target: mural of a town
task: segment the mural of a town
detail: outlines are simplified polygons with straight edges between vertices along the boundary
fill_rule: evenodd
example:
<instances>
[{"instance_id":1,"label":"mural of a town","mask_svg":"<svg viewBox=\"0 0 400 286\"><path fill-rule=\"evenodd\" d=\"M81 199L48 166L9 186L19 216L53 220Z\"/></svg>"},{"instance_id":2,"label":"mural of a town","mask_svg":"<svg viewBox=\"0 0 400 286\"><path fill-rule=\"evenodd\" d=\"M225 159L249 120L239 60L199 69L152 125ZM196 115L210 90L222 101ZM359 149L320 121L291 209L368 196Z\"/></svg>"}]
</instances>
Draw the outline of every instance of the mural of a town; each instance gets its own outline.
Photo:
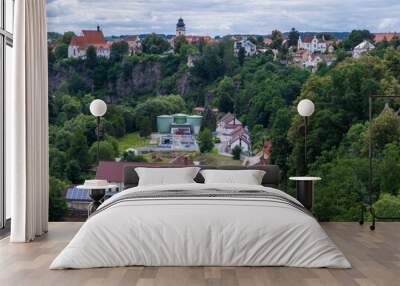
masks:
<instances>
[{"instance_id":1,"label":"mural of a town","mask_svg":"<svg viewBox=\"0 0 400 286\"><path fill-rule=\"evenodd\" d=\"M87 190L75 188L85 179L94 178L106 180L116 186L107 192L107 197L124 189L124 167L136 164L154 166L166 164L185 165L241 165L250 166L271 163L271 151L274 147L274 137L264 130L270 124L253 118L251 108L243 109L246 104L232 95L242 88L243 79L226 76L230 69L242 69L247 66L247 73L257 72L251 65L251 61L261 61L270 62L296 74L300 87L308 77L322 72L345 58L357 59L374 52L377 48L400 39L396 33L371 33L365 30L331 33L299 32L294 28L287 32L273 31L267 35L229 35L213 37L205 35L190 35L183 19L179 18L175 26L175 34L110 35L98 25L89 30L82 30L79 35L69 31L63 34L49 33L49 63L50 147L51 186L58 191L60 205L54 207L53 219L78 219L85 216L90 199ZM101 98L107 102L108 110L98 131L88 109L88 104L95 98ZM100 162L96 162L96 132L101 133ZM301 92L294 82L294 95L290 95L290 102ZM210 72L218 69L222 64L225 71L214 76ZM213 54L214 47L221 48Z\"/></svg>"}]
</instances>

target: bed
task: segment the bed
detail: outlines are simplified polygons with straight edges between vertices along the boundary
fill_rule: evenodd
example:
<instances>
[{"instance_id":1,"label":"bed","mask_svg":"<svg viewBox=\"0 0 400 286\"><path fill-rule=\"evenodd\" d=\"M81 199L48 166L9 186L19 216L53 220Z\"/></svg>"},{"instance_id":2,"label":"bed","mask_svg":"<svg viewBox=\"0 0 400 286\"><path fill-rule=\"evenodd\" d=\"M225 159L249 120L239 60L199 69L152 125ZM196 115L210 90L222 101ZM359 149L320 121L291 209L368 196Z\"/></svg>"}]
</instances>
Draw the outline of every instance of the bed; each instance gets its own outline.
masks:
<instances>
[{"instance_id":1,"label":"bed","mask_svg":"<svg viewBox=\"0 0 400 286\"><path fill-rule=\"evenodd\" d=\"M350 263L327 235L316 220L297 200L278 189L280 177L279 167L273 166L257 167L265 172L260 185L229 183L205 183L202 175L198 173L192 183L142 185L138 186L139 178L135 167L126 167L124 183L128 188L104 202L86 222L72 240L50 265L50 269L108 267L140 265L149 266L272 266L350 268ZM233 167L219 167L224 170L249 169ZM200 167L207 170L218 169L213 167Z\"/></svg>"}]
</instances>

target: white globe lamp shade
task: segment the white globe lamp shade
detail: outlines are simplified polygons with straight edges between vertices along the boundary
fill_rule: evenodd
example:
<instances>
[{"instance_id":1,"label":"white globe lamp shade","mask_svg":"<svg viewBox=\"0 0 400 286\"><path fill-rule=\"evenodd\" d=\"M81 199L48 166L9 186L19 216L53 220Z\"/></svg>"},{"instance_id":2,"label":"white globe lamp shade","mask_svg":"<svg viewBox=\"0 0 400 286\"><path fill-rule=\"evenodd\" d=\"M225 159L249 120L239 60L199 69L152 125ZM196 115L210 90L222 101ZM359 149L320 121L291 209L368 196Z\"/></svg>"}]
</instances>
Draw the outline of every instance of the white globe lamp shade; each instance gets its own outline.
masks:
<instances>
[{"instance_id":1,"label":"white globe lamp shade","mask_svg":"<svg viewBox=\"0 0 400 286\"><path fill-rule=\"evenodd\" d=\"M105 114L107 110L107 106L105 102L104 101L99 99L96 99L92 101L90 105L90 110L91 114L95 116L96 117L100 117L104 115Z\"/></svg>"},{"instance_id":2,"label":"white globe lamp shade","mask_svg":"<svg viewBox=\"0 0 400 286\"><path fill-rule=\"evenodd\" d=\"M314 112L315 108L314 104L311 100L307 99L302 99L298 104L297 108L298 112L301 116L306 117L311 116Z\"/></svg>"}]
</instances>

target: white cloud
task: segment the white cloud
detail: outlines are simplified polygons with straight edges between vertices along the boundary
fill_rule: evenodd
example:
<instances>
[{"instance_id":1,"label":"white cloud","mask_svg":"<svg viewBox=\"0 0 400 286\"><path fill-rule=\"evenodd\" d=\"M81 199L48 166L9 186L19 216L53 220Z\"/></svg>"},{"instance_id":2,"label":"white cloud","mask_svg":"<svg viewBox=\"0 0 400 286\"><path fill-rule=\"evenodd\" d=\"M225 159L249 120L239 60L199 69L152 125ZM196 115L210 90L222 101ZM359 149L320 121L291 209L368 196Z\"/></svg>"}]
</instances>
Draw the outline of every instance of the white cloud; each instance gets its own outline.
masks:
<instances>
[{"instance_id":1,"label":"white cloud","mask_svg":"<svg viewBox=\"0 0 400 286\"><path fill-rule=\"evenodd\" d=\"M380 29L385 30L390 30L395 29L399 27L400 21L398 18L385 18L380 22L379 27Z\"/></svg>"},{"instance_id":2,"label":"white cloud","mask_svg":"<svg viewBox=\"0 0 400 286\"><path fill-rule=\"evenodd\" d=\"M244 33L267 34L276 28L285 31L293 27L301 31L349 31L353 29L365 28L373 31L400 30L400 23L398 19L398 14L400 10L400 1L396 0L297 0L192 0L138 0L134 1L126 0L47 0L47 10L49 31L63 32L69 30L77 32L85 28L94 28L99 23L107 35L116 34L131 34L155 32L174 34L177 18L184 17L188 33L216 35L234 33Z\"/></svg>"}]
</instances>

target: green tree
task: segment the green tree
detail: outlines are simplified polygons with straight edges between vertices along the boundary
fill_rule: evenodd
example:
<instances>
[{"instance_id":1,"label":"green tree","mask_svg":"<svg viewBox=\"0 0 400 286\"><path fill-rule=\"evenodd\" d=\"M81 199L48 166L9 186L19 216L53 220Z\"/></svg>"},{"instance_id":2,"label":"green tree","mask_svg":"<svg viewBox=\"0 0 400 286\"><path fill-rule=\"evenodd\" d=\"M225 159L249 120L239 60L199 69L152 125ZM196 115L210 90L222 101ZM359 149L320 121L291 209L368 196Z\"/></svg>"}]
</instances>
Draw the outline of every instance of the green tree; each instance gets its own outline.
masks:
<instances>
[{"instance_id":1,"label":"green tree","mask_svg":"<svg viewBox=\"0 0 400 286\"><path fill-rule=\"evenodd\" d=\"M292 28L288 35L288 44L290 48L292 46L297 47L298 42L300 34L295 28Z\"/></svg>"},{"instance_id":2,"label":"green tree","mask_svg":"<svg viewBox=\"0 0 400 286\"><path fill-rule=\"evenodd\" d=\"M241 152L242 152L242 148L238 145L236 146L232 149L232 151L233 159L236 160L240 160Z\"/></svg>"},{"instance_id":3,"label":"green tree","mask_svg":"<svg viewBox=\"0 0 400 286\"><path fill-rule=\"evenodd\" d=\"M175 39L174 52L179 54L183 52L183 50L188 44L186 37L181 35L182 36L177 36Z\"/></svg>"},{"instance_id":4,"label":"green tree","mask_svg":"<svg viewBox=\"0 0 400 286\"><path fill-rule=\"evenodd\" d=\"M212 133L209 129L205 129L201 131L199 135L199 144L200 152L203 153L210 152L213 148L214 145L213 140Z\"/></svg>"},{"instance_id":5,"label":"green tree","mask_svg":"<svg viewBox=\"0 0 400 286\"><path fill-rule=\"evenodd\" d=\"M165 52L170 49L170 44L166 40L159 36L153 33L154 34L147 35L144 39L142 45L142 50L144 53L151 54L161 54Z\"/></svg>"},{"instance_id":6,"label":"green tree","mask_svg":"<svg viewBox=\"0 0 400 286\"><path fill-rule=\"evenodd\" d=\"M57 60L60 60L68 57L68 45L63 43L60 43L55 49L54 54Z\"/></svg>"},{"instance_id":7,"label":"green tree","mask_svg":"<svg viewBox=\"0 0 400 286\"><path fill-rule=\"evenodd\" d=\"M118 62L122 60L125 54L126 55L127 55L129 51L129 47L127 42L123 41L119 42L116 42L111 45L110 52L110 60L113 62Z\"/></svg>"},{"instance_id":8,"label":"green tree","mask_svg":"<svg viewBox=\"0 0 400 286\"><path fill-rule=\"evenodd\" d=\"M273 30L272 33L271 40L272 38L271 48L280 50L282 48L283 38L283 34L278 30Z\"/></svg>"},{"instance_id":9,"label":"green tree","mask_svg":"<svg viewBox=\"0 0 400 286\"><path fill-rule=\"evenodd\" d=\"M54 53L52 49L48 48L48 63L49 69L51 69L56 61L56 58Z\"/></svg>"},{"instance_id":10,"label":"green tree","mask_svg":"<svg viewBox=\"0 0 400 286\"><path fill-rule=\"evenodd\" d=\"M51 145L50 144L49 153L49 170L50 176L61 179L64 178L65 173L66 161L66 156L65 152L59 150Z\"/></svg>"},{"instance_id":11,"label":"green tree","mask_svg":"<svg viewBox=\"0 0 400 286\"><path fill-rule=\"evenodd\" d=\"M147 161L145 157L141 155L135 155L135 153L134 152L126 151L123 154L123 161L130 162L145 162Z\"/></svg>"},{"instance_id":12,"label":"green tree","mask_svg":"<svg viewBox=\"0 0 400 286\"><path fill-rule=\"evenodd\" d=\"M139 128L139 133L141 137L147 137L151 135L152 131L152 123L150 118L146 117L140 117L137 119L137 123L136 123Z\"/></svg>"},{"instance_id":13,"label":"green tree","mask_svg":"<svg viewBox=\"0 0 400 286\"><path fill-rule=\"evenodd\" d=\"M216 91L216 95L218 99L218 105L219 111L226 113L229 112L234 112L234 102L233 100L235 92L235 86L232 78L225 76L218 84Z\"/></svg>"},{"instance_id":14,"label":"green tree","mask_svg":"<svg viewBox=\"0 0 400 286\"><path fill-rule=\"evenodd\" d=\"M240 66L243 66L246 54L244 47L240 47L240 48L238 52L238 59Z\"/></svg>"},{"instance_id":15,"label":"green tree","mask_svg":"<svg viewBox=\"0 0 400 286\"><path fill-rule=\"evenodd\" d=\"M322 39L323 38L328 41L333 40L336 38L330 33L322 32L318 33L317 32L316 36L318 39Z\"/></svg>"},{"instance_id":16,"label":"green tree","mask_svg":"<svg viewBox=\"0 0 400 286\"><path fill-rule=\"evenodd\" d=\"M233 75L235 70L237 66L237 60L234 54L234 52L232 48L234 44L234 41L230 39L225 39L220 43L219 43L221 51L225 74L229 75Z\"/></svg>"},{"instance_id":17,"label":"green tree","mask_svg":"<svg viewBox=\"0 0 400 286\"><path fill-rule=\"evenodd\" d=\"M371 127L371 139L373 146L374 153L380 153L388 143L395 143L400 144L400 117L391 109L385 109L378 117L373 120Z\"/></svg>"},{"instance_id":18,"label":"green tree","mask_svg":"<svg viewBox=\"0 0 400 286\"><path fill-rule=\"evenodd\" d=\"M68 209L66 201L63 195L64 190L65 186L62 181L54 177L50 176L49 183L49 221L62 221L65 216L67 213Z\"/></svg>"},{"instance_id":19,"label":"green tree","mask_svg":"<svg viewBox=\"0 0 400 286\"><path fill-rule=\"evenodd\" d=\"M87 49L86 53L86 57L85 62L86 60L86 65L88 68L93 69L97 64L97 52L95 47L93 46L89 46Z\"/></svg>"},{"instance_id":20,"label":"green tree","mask_svg":"<svg viewBox=\"0 0 400 286\"><path fill-rule=\"evenodd\" d=\"M223 59L221 55L221 50L219 46L215 45L207 45L202 56L195 63L194 67L191 69L194 76L199 78L205 82L211 82L224 74L225 70Z\"/></svg>"},{"instance_id":21,"label":"green tree","mask_svg":"<svg viewBox=\"0 0 400 286\"><path fill-rule=\"evenodd\" d=\"M66 177L68 180L74 184L77 184L82 182L82 178L81 174L82 170L80 166L81 165L79 161L76 159L70 159L66 164L66 170L65 168Z\"/></svg>"},{"instance_id":22,"label":"green tree","mask_svg":"<svg viewBox=\"0 0 400 286\"><path fill-rule=\"evenodd\" d=\"M395 35L392 39L390 43L391 46L396 49L400 46L400 37L397 35Z\"/></svg>"},{"instance_id":23,"label":"green tree","mask_svg":"<svg viewBox=\"0 0 400 286\"><path fill-rule=\"evenodd\" d=\"M74 35L75 37L75 33L71 31L68 31L64 33L62 37L62 43L66 45L69 45L71 40Z\"/></svg>"},{"instance_id":24,"label":"green tree","mask_svg":"<svg viewBox=\"0 0 400 286\"><path fill-rule=\"evenodd\" d=\"M400 190L400 146L392 143L386 145L383 151L383 160L380 162L378 170L380 181L380 187L382 192L386 192L392 195L398 195Z\"/></svg>"},{"instance_id":25,"label":"green tree","mask_svg":"<svg viewBox=\"0 0 400 286\"><path fill-rule=\"evenodd\" d=\"M322 181L318 183L318 192L315 193L315 200L313 210L314 215L321 221L355 221L359 219L360 206L363 199L367 197L368 167L368 158L337 158L339 159L328 160L326 163L315 165L310 172L323 177Z\"/></svg>"},{"instance_id":26,"label":"green tree","mask_svg":"<svg viewBox=\"0 0 400 286\"><path fill-rule=\"evenodd\" d=\"M374 203L374 207L377 214L382 217L400 217L400 198L399 196L395 196L388 194L382 194L378 201Z\"/></svg>"},{"instance_id":27,"label":"green tree","mask_svg":"<svg viewBox=\"0 0 400 286\"><path fill-rule=\"evenodd\" d=\"M69 179L73 182L77 181L76 179L80 177L80 171L86 171L89 167L89 161L90 161L88 149L88 145L87 138L83 132L84 131L77 129L73 134L68 151L67 152L69 160L75 161L79 164L79 169L76 177L70 173ZM71 167L75 168L75 165ZM67 173L68 171L68 165L67 167ZM70 179L74 177L74 180Z\"/></svg>"},{"instance_id":28,"label":"green tree","mask_svg":"<svg viewBox=\"0 0 400 286\"><path fill-rule=\"evenodd\" d=\"M117 156L118 156L118 152L115 152L115 150L113 146L109 142L105 141L100 141L99 144L99 160L108 161L114 161ZM96 164L97 162L97 142L94 142L90 148L89 150L89 154L92 164Z\"/></svg>"},{"instance_id":29,"label":"green tree","mask_svg":"<svg viewBox=\"0 0 400 286\"><path fill-rule=\"evenodd\" d=\"M203 116L202 124L202 128L211 130L215 130L217 121L216 115L213 111L211 107L208 104L205 108L205 110Z\"/></svg>"},{"instance_id":30,"label":"green tree","mask_svg":"<svg viewBox=\"0 0 400 286\"><path fill-rule=\"evenodd\" d=\"M373 41L374 37L374 35L367 30L354 30L349 34L348 38L343 41L343 47L347 50L351 50L363 41L366 40Z\"/></svg>"},{"instance_id":31,"label":"green tree","mask_svg":"<svg viewBox=\"0 0 400 286\"><path fill-rule=\"evenodd\" d=\"M185 111L185 103L182 97L177 95L168 95L170 96L154 97L149 99L137 105L134 110L135 124L139 128L139 131L143 129L143 132L147 133L150 129L156 129L156 119L158 115L181 113ZM142 122L143 118L147 118L146 121ZM144 125L147 128L143 128Z\"/></svg>"},{"instance_id":32,"label":"green tree","mask_svg":"<svg viewBox=\"0 0 400 286\"><path fill-rule=\"evenodd\" d=\"M73 95L84 94L87 90L86 85L84 81L80 75L78 73L74 72L71 77L68 81L68 87L69 93Z\"/></svg>"}]
</instances>

